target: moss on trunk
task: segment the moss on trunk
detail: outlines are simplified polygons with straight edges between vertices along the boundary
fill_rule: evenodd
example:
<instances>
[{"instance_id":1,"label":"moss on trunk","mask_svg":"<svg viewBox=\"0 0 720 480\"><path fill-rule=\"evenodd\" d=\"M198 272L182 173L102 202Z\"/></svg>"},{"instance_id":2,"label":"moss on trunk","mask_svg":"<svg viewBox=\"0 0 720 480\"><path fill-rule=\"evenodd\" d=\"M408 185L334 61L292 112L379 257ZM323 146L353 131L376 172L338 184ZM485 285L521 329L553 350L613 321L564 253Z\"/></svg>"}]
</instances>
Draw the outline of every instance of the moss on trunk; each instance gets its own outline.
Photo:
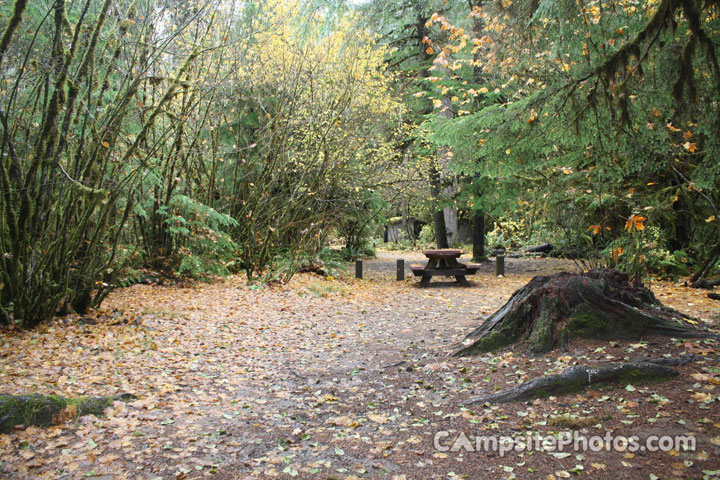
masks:
<instances>
[{"instance_id":1,"label":"moss on trunk","mask_svg":"<svg viewBox=\"0 0 720 480\"><path fill-rule=\"evenodd\" d=\"M656 299L651 291L643 286L631 286L626 275L614 270L599 269L583 274L560 273L553 276L539 276L534 278L524 287L515 292L507 303L467 337L471 341L455 352L455 356L467 356L494 350L512 343L527 341L530 352L541 353L559 347L563 347L574 338L608 339L613 338L636 339L647 335L658 334L682 337L701 337L720 338L718 334L692 328L682 320L688 316L664 306Z\"/></svg>"},{"instance_id":2,"label":"moss on trunk","mask_svg":"<svg viewBox=\"0 0 720 480\"><path fill-rule=\"evenodd\" d=\"M56 422L62 412L67 409L72 411L74 416L81 416L91 414L99 416L103 415L105 409L109 407L115 400L127 401L137 398L132 394L124 394L112 397L88 397L66 398L55 395L41 395L37 394L17 395L0 394L0 433L10 433L16 425L48 427Z\"/></svg>"}]
</instances>

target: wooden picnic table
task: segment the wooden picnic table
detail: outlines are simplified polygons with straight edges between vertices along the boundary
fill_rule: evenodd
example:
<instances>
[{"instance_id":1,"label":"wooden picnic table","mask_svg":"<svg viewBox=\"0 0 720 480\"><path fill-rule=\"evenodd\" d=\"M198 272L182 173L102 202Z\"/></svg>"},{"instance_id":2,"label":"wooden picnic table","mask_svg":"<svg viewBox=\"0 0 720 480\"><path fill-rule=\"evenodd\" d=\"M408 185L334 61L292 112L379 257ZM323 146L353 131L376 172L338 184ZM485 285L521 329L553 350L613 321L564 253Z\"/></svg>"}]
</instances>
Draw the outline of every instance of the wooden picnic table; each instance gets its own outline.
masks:
<instances>
[{"instance_id":1,"label":"wooden picnic table","mask_svg":"<svg viewBox=\"0 0 720 480\"><path fill-rule=\"evenodd\" d=\"M463 286L469 286L465 275L474 275L481 266L478 264L458 262L458 258L463 254L463 251L458 249L441 249L439 250L426 250L422 252L428 259L427 265L411 265L410 268L414 275L422 277L420 284L423 287L428 286L433 276L455 277L456 281Z\"/></svg>"}]
</instances>

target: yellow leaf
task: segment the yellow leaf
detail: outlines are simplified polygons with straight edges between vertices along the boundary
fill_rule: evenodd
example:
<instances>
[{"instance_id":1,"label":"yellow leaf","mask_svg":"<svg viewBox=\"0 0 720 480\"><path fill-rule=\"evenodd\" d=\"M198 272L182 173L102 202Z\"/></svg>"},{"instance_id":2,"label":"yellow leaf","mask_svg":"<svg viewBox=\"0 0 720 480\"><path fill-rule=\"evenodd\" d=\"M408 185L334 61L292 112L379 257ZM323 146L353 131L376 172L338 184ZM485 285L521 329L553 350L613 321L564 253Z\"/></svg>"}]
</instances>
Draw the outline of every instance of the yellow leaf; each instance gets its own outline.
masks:
<instances>
[{"instance_id":1,"label":"yellow leaf","mask_svg":"<svg viewBox=\"0 0 720 480\"><path fill-rule=\"evenodd\" d=\"M628 219L625 225L625 230L630 231L634 229L641 231L645 229L644 223L647 219L646 217L632 214Z\"/></svg>"},{"instance_id":2,"label":"yellow leaf","mask_svg":"<svg viewBox=\"0 0 720 480\"><path fill-rule=\"evenodd\" d=\"M384 424L388 422L389 421L388 417L383 415L369 414L368 416L369 420L370 420L376 423Z\"/></svg>"},{"instance_id":3,"label":"yellow leaf","mask_svg":"<svg viewBox=\"0 0 720 480\"><path fill-rule=\"evenodd\" d=\"M102 144L103 147L108 148L110 147L110 145L107 141L103 141Z\"/></svg>"},{"instance_id":4,"label":"yellow leaf","mask_svg":"<svg viewBox=\"0 0 720 480\"><path fill-rule=\"evenodd\" d=\"M705 221L708 223L713 222L715 220L715 216L712 216L708 217Z\"/></svg>"},{"instance_id":5,"label":"yellow leaf","mask_svg":"<svg viewBox=\"0 0 720 480\"><path fill-rule=\"evenodd\" d=\"M714 396L710 394L703 392L697 392L692 395L692 397L697 401L703 403L708 403L714 400Z\"/></svg>"}]
</instances>

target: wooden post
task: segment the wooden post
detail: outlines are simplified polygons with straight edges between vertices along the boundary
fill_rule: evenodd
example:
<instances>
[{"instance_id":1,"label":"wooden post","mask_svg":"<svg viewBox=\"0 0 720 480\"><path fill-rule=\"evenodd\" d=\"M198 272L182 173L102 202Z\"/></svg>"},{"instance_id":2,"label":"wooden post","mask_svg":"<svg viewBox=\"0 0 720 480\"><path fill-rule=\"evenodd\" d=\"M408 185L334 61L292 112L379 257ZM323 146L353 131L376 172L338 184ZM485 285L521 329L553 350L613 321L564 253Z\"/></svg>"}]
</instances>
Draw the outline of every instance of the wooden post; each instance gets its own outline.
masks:
<instances>
[{"instance_id":1,"label":"wooden post","mask_svg":"<svg viewBox=\"0 0 720 480\"><path fill-rule=\"evenodd\" d=\"M404 267L404 259L397 259L397 281L403 281L404 279L405 268Z\"/></svg>"},{"instance_id":2,"label":"wooden post","mask_svg":"<svg viewBox=\"0 0 720 480\"><path fill-rule=\"evenodd\" d=\"M355 274L356 278L361 279L363 278L363 264L361 259L359 259L355 261Z\"/></svg>"},{"instance_id":3,"label":"wooden post","mask_svg":"<svg viewBox=\"0 0 720 480\"><path fill-rule=\"evenodd\" d=\"M496 276L504 275L505 271L504 266L504 260L505 258L503 254L497 254L496 257Z\"/></svg>"}]
</instances>

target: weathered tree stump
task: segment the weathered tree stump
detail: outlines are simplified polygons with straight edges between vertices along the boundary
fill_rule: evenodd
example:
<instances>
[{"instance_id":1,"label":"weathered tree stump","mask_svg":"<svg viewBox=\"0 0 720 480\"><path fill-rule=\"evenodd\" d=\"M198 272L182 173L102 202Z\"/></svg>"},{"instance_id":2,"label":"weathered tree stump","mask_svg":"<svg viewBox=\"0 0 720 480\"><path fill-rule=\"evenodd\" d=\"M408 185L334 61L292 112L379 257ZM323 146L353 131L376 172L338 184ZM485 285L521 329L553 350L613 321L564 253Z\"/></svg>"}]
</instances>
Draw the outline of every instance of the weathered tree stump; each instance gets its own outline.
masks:
<instances>
[{"instance_id":1,"label":"weathered tree stump","mask_svg":"<svg viewBox=\"0 0 720 480\"><path fill-rule=\"evenodd\" d=\"M494 350L513 343L527 341L531 352L538 353L565 346L569 340L576 337L602 339L618 338L633 339L655 334L679 337L714 338L720 339L720 335L690 327L682 319L688 316L661 304L649 289L641 285L631 286L625 274L611 269L596 269L586 273L578 274L564 272L551 276L536 276L525 286L515 292L507 303L467 337L472 343L464 345L455 352L454 356L467 356Z\"/></svg>"}]
</instances>

